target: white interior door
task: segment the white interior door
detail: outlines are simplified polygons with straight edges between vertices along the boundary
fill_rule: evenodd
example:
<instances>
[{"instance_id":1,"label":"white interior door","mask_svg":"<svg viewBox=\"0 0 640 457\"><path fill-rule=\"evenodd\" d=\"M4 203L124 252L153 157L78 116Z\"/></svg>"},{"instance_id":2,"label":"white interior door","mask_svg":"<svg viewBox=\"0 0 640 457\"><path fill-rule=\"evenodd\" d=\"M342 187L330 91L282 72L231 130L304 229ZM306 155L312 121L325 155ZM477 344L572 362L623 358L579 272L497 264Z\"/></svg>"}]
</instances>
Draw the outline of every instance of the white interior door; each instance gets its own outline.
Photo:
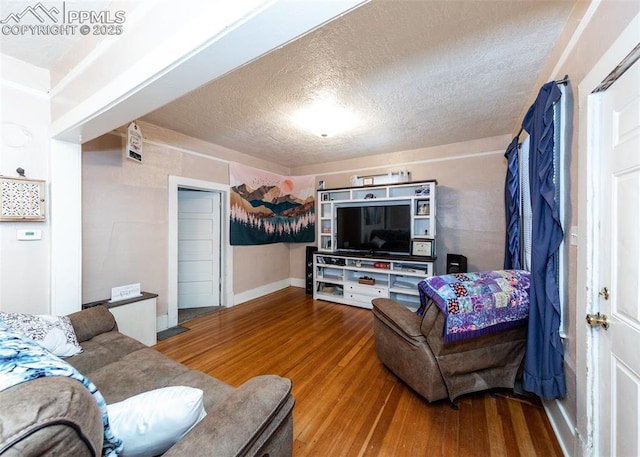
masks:
<instances>
[{"instance_id":1,"label":"white interior door","mask_svg":"<svg viewBox=\"0 0 640 457\"><path fill-rule=\"evenodd\" d=\"M610 322L609 330L597 327L599 352L598 391L600 395L598 404L597 455L606 456L640 456L640 313L640 64L636 64L628 70L608 89L600 95L601 170L600 231L599 248L601 282L599 286L601 293L599 301L600 312L607 315Z\"/></svg>"},{"instance_id":2,"label":"white interior door","mask_svg":"<svg viewBox=\"0 0 640 457\"><path fill-rule=\"evenodd\" d=\"M221 258L221 196L220 192L194 191L180 189L178 193L178 309L220 305L220 298L221 280L220 276Z\"/></svg>"}]
</instances>

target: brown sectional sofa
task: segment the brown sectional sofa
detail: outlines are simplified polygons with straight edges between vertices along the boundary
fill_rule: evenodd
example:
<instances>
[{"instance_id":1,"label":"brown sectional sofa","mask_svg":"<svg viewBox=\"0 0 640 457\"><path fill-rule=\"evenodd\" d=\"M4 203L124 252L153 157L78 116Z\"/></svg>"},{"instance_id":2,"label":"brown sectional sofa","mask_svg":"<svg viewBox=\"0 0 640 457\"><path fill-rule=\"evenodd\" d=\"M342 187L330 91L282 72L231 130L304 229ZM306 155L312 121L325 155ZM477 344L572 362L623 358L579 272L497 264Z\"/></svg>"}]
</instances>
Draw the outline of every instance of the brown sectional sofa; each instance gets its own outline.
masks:
<instances>
[{"instance_id":1,"label":"brown sectional sofa","mask_svg":"<svg viewBox=\"0 0 640 457\"><path fill-rule=\"evenodd\" d=\"M525 326L505 330L471 339L457 341L445 344L443 336L444 317L435 303L429 301L423 317L419 317L406 307L392 300L380 298L373 300L373 322L376 351L383 364L419 394L431 402L449 397L451 401L464 394L495 388L513 388L524 356L527 330Z\"/></svg>"},{"instance_id":2,"label":"brown sectional sofa","mask_svg":"<svg viewBox=\"0 0 640 457\"><path fill-rule=\"evenodd\" d=\"M114 316L104 307L98 306L69 315L79 341L84 351L66 360L92 381L98 388L108 404L115 403L137 394L162 387L180 385L195 387L204 390L204 406L208 415L164 455L185 457L216 456L292 456L292 411L294 404L290 380L272 375L258 376L235 388L201 372L193 370L118 332ZM66 377L46 377L24 382L0 392L0 453L3 457L51 455L88 456L99 455L103 438L103 430L101 414L94 398L80 382Z\"/></svg>"}]
</instances>

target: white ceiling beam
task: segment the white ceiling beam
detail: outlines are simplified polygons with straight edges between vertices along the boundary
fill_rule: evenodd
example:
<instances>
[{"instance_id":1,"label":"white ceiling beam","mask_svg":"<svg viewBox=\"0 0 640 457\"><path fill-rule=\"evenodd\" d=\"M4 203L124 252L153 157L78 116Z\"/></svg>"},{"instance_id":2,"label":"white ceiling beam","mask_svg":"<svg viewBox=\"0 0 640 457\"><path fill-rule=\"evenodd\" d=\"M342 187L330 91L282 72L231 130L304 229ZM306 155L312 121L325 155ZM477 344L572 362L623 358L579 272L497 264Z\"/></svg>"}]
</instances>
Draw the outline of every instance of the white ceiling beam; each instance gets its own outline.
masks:
<instances>
[{"instance_id":1,"label":"white ceiling beam","mask_svg":"<svg viewBox=\"0 0 640 457\"><path fill-rule=\"evenodd\" d=\"M52 88L52 135L55 139L79 143L88 141L140 117L237 68L279 47L366 2L362 0L280 0L276 1L252 0L240 0L226 3L222 9L219 2L197 2L198 8L181 8L179 12L174 3L168 1L163 9L156 1L149 1L137 8L124 24L125 33L117 37L110 37L104 41L105 45L97 47L89 61L61 81L60 85Z\"/></svg>"}]
</instances>

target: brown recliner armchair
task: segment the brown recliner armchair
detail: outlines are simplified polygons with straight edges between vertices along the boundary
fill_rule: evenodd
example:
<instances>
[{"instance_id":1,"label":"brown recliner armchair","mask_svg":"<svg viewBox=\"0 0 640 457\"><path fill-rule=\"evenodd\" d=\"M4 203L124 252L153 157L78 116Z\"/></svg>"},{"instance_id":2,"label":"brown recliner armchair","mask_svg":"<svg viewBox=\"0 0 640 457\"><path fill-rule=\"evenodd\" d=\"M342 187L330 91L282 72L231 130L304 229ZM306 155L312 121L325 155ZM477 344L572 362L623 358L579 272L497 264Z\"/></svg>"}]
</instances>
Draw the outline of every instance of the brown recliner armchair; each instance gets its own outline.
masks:
<instances>
[{"instance_id":1,"label":"brown recliner armchair","mask_svg":"<svg viewBox=\"0 0 640 457\"><path fill-rule=\"evenodd\" d=\"M376 349L379 358L385 366L414 390L430 402L447 398L452 402L462 394L497 388L513 388L524 356L527 329L526 325L493 333L472 339L444 343L443 332L444 316L434 302L429 301L423 317L419 317L408 308L390 299L380 298L373 300L373 324Z\"/></svg>"}]
</instances>

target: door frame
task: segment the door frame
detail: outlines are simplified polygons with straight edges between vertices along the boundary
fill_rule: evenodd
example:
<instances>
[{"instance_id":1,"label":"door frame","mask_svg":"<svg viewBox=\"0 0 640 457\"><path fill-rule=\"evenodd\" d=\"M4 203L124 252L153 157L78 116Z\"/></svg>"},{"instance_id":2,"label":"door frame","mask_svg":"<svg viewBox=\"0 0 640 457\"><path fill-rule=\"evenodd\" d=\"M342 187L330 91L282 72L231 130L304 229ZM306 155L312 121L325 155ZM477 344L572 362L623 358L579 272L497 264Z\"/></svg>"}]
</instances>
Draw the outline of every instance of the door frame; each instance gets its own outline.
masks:
<instances>
[{"instance_id":1,"label":"door frame","mask_svg":"<svg viewBox=\"0 0 640 457\"><path fill-rule=\"evenodd\" d=\"M169 328L178 325L178 188L216 192L221 193L221 222L220 226L221 240L221 264L220 268L221 280L220 302L222 306L232 306L234 302L233 297L233 249L229 241L229 226L224 222L229 220L230 209L229 204L229 198L230 186L223 184L178 176L170 175L168 181L168 267L167 296L168 309L167 324Z\"/></svg>"},{"instance_id":2,"label":"door frame","mask_svg":"<svg viewBox=\"0 0 640 457\"><path fill-rule=\"evenodd\" d=\"M573 455L592 456L598 454L600 429L607 424L600 424L598 404L608 398L607 392L600 395L598 387L599 351L599 333L587 328L585 317L587 313L595 313L599 311L598 291L600 282L598 250L600 210L598 200L601 190L600 173L601 151L599 147L600 97L592 92L609 74L637 45L637 31L640 27L640 14L637 14L612 45L599 59L578 86L579 115L578 162L578 226L576 312L575 318L576 334L576 374L577 432L578 442L574 443Z\"/></svg>"},{"instance_id":3,"label":"door frame","mask_svg":"<svg viewBox=\"0 0 640 457\"><path fill-rule=\"evenodd\" d=\"M178 303L178 317L182 308L191 308L217 306L221 304L222 261L221 257L222 241L222 193L218 191L205 191L179 186L178 191ZM206 261L201 257L185 259L182 255L185 241L200 244L204 254L211 257ZM180 290L188 283L192 284L208 282L208 292L198 289L198 291L191 289L189 293L184 293ZM191 224L195 222L198 232L183 233L183 223ZM192 270L188 273L182 269L185 264L199 265L197 272ZM192 207L188 213L184 212L186 206L197 202L198 208ZM206 233L202 232L206 227L197 224L206 221L210 223ZM201 268L212 268L206 273L206 278L201 276L205 273ZM208 251L204 246L210 242Z\"/></svg>"}]
</instances>

